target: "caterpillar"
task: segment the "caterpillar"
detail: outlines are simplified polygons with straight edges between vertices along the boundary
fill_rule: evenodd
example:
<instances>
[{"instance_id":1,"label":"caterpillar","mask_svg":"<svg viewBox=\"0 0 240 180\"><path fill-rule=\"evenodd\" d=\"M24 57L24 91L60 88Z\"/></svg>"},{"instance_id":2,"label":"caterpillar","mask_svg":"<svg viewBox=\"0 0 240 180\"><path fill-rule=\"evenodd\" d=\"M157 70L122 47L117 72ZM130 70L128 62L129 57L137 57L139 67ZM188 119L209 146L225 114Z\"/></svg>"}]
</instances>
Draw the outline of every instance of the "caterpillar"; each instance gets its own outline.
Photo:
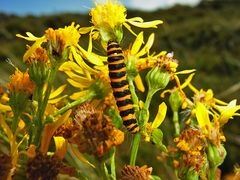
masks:
<instances>
[{"instance_id":1,"label":"caterpillar","mask_svg":"<svg viewBox=\"0 0 240 180\"><path fill-rule=\"evenodd\" d=\"M122 50L118 43L116 41L110 40L108 43L107 49L108 63L109 75L113 92L114 97L116 101L116 104L120 113L120 115L123 121L123 125L127 128L127 130L133 134L137 133L139 131L139 127L137 123L133 106L133 104L126 75L126 66L124 62L124 58Z\"/></svg>"}]
</instances>

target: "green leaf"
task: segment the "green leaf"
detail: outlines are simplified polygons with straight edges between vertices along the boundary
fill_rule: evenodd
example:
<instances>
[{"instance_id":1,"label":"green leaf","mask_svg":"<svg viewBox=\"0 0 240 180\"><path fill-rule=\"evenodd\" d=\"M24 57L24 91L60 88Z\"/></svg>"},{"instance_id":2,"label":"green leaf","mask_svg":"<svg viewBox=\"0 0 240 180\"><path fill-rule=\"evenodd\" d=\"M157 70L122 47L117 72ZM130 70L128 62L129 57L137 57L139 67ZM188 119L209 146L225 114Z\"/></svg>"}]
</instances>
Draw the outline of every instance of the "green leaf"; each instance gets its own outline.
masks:
<instances>
[{"instance_id":1,"label":"green leaf","mask_svg":"<svg viewBox=\"0 0 240 180\"><path fill-rule=\"evenodd\" d=\"M120 128L122 125L122 119L118 112L117 111L113 106L109 107L105 112L105 114L109 116L112 120L113 123L116 128Z\"/></svg>"},{"instance_id":2,"label":"green leaf","mask_svg":"<svg viewBox=\"0 0 240 180\"><path fill-rule=\"evenodd\" d=\"M161 150L162 150L162 151L167 153L168 151L165 145L162 143L163 135L162 131L159 129L154 129L151 135L151 139L154 144Z\"/></svg>"},{"instance_id":3,"label":"green leaf","mask_svg":"<svg viewBox=\"0 0 240 180\"><path fill-rule=\"evenodd\" d=\"M151 180L161 180L161 178L160 177L155 175L151 175Z\"/></svg>"}]
</instances>

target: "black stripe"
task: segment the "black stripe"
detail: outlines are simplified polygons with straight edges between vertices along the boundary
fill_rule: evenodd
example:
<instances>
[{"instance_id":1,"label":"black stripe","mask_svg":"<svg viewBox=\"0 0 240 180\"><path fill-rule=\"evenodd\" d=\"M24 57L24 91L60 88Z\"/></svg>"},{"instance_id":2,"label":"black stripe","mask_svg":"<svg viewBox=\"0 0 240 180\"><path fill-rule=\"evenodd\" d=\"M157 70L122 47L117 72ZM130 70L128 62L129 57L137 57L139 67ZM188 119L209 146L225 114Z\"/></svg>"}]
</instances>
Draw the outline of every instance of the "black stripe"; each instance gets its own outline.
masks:
<instances>
[{"instance_id":1,"label":"black stripe","mask_svg":"<svg viewBox=\"0 0 240 180\"><path fill-rule=\"evenodd\" d=\"M138 127L138 124L136 124L132 127L133 128L127 129L131 132Z\"/></svg>"},{"instance_id":2,"label":"black stripe","mask_svg":"<svg viewBox=\"0 0 240 180\"><path fill-rule=\"evenodd\" d=\"M120 107L125 106L129 104L133 104L132 100L131 99L127 99L122 101L117 101L117 106Z\"/></svg>"},{"instance_id":3,"label":"black stripe","mask_svg":"<svg viewBox=\"0 0 240 180\"><path fill-rule=\"evenodd\" d=\"M116 82L111 82L112 89L113 88L120 88L128 84L126 80L122 80L124 81Z\"/></svg>"},{"instance_id":4,"label":"black stripe","mask_svg":"<svg viewBox=\"0 0 240 180\"><path fill-rule=\"evenodd\" d=\"M124 59L124 56L120 55L116 56L113 56L108 58L107 61L110 62L116 62L116 61Z\"/></svg>"},{"instance_id":5,"label":"black stripe","mask_svg":"<svg viewBox=\"0 0 240 180\"><path fill-rule=\"evenodd\" d=\"M119 92L113 92L114 97L119 98L123 97L130 94L130 90L129 89Z\"/></svg>"},{"instance_id":6,"label":"black stripe","mask_svg":"<svg viewBox=\"0 0 240 180\"><path fill-rule=\"evenodd\" d=\"M112 79L117 79L125 76L126 75L126 71L122 71L118 72L109 72L109 77Z\"/></svg>"},{"instance_id":7,"label":"black stripe","mask_svg":"<svg viewBox=\"0 0 240 180\"><path fill-rule=\"evenodd\" d=\"M121 54L122 52L122 50L120 49L113 49L115 50L107 51L107 54L108 56L114 54Z\"/></svg>"},{"instance_id":8,"label":"black stripe","mask_svg":"<svg viewBox=\"0 0 240 180\"><path fill-rule=\"evenodd\" d=\"M130 119L123 121L123 123L124 126L129 126L129 125L137 123L136 119Z\"/></svg>"},{"instance_id":9,"label":"black stripe","mask_svg":"<svg viewBox=\"0 0 240 180\"><path fill-rule=\"evenodd\" d=\"M124 111L122 111L120 112L120 116L123 117L124 117L130 114L134 114L134 109L132 108Z\"/></svg>"},{"instance_id":10,"label":"black stripe","mask_svg":"<svg viewBox=\"0 0 240 180\"><path fill-rule=\"evenodd\" d=\"M109 70L118 70L124 67L126 67L125 63L122 63L118 64L108 64L108 66Z\"/></svg>"}]
</instances>

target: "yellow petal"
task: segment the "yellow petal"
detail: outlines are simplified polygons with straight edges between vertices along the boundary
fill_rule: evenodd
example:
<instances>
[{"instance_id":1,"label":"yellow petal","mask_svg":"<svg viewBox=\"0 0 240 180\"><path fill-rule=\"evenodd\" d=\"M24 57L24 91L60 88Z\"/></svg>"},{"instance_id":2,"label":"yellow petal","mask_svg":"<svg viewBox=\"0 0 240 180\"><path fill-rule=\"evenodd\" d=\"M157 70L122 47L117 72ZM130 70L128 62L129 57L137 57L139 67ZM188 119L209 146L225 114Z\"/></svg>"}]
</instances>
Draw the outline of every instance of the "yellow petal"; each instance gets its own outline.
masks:
<instances>
[{"instance_id":1,"label":"yellow petal","mask_svg":"<svg viewBox=\"0 0 240 180\"><path fill-rule=\"evenodd\" d=\"M54 137L55 147L56 147L55 154L59 159L63 159L64 158L67 151L67 142L63 137L59 136L54 136L53 139Z\"/></svg>"},{"instance_id":2,"label":"yellow petal","mask_svg":"<svg viewBox=\"0 0 240 180\"><path fill-rule=\"evenodd\" d=\"M149 37L147 42L140 52L138 53L137 54L138 57L140 57L146 54L152 46L153 45L155 36L153 32Z\"/></svg>"},{"instance_id":3,"label":"yellow petal","mask_svg":"<svg viewBox=\"0 0 240 180\"><path fill-rule=\"evenodd\" d=\"M29 41L36 41L40 39L45 38L44 36L42 37L38 37L34 36L31 32L26 32L26 35L28 36L24 36L20 34L16 34L17 37L25 39Z\"/></svg>"},{"instance_id":4,"label":"yellow petal","mask_svg":"<svg viewBox=\"0 0 240 180\"><path fill-rule=\"evenodd\" d=\"M190 89L191 90L196 94L200 93L198 92L200 91L196 89L198 88L196 88L190 83L189 82L188 86Z\"/></svg>"},{"instance_id":5,"label":"yellow petal","mask_svg":"<svg viewBox=\"0 0 240 180\"><path fill-rule=\"evenodd\" d=\"M73 110L69 110L63 114L58 120L52 123L46 124L43 131L43 135L42 135L40 151L44 154L47 153L50 142L52 137L54 133L61 125L67 121L72 111Z\"/></svg>"},{"instance_id":6,"label":"yellow petal","mask_svg":"<svg viewBox=\"0 0 240 180\"><path fill-rule=\"evenodd\" d=\"M123 26L127 28L127 30L135 36L137 36L136 33L133 32L131 28L131 26L126 23L123 23Z\"/></svg>"},{"instance_id":7,"label":"yellow petal","mask_svg":"<svg viewBox=\"0 0 240 180\"><path fill-rule=\"evenodd\" d=\"M102 61L100 61L102 60L98 58L98 56L93 53L89 52L88 52L82 48L83 47L78 46L79 49L85 57L89 62L95 65L102 66L104 65Z\"/></svg>"},{"instance_id":8,"label":"yellow petal","mask_svg":"<svg viewBox=\"0 0 240 180\"><path fill-rule=\"evenodd\" d=\"M219 121L221 125L222 126L227 123L230 118L233 118L231 117L237 114L235 114L239 109L240 111L240 105L236 105L236 100L232 100L228 105L224 107L223 105L222 107L220 106L217 107L220 109L221 113L219 119Z\"/></svg>"},{"instance_id":9,"label":"yellow petal","mask_svg":"<svg viewBox=\"0 0 240 180\"><path fill-rule=\"evenodd\" d=\"M144 86L140 75L138 73L134 80L137 88L139 91L144 92L145 91L145 87Z\"/></svg>"},{"instance_id":10,"label":"yellow petal","mask_svg":"<svg viewBox=\"0 0 240 180\"><path fill-rule=\"evenodd\" d=\"M185 82L179 87L182 89L188 86L188 85L191 81L193 77L195 74L196 73L193 73L189 75L187 79L185 79Z\"/></svg>"},{"instance_id":11,"label":"yellow petal","mask_svg":"<svg viewBox=\"0 0 240 180\"><path fill-rule=\"evenodd\" d=\"M6 134L10 142L11 142L13 138L13 134L11 130L5 120L2 114L0 114L0 124L3 130Z\"/></svg>"},{"instance_id":12,"label":"yellow petal","mask_svg":"<svg viewBox=\"0 0 240 180\"><path fill-rule=\"evenodd\" d=\"M144 103L141 99L139 102L139 105L140 109L143 109L144 105Z\"/></svg>"},{"instance_id":13,"label":"yellow petal","mask_svg":"<svg viewBox=\"0 0 240 180\"><path fill-rule=\"evenodd\" d=\"M131 49L131 55L136 55L137 53L140 49L140 48L142 45L144 41L143 40L143 31L139 33L135 40Z\"/></svg>"},{"instance_id":14,"label":"yellow petal","mask_svg":"<svg viewBox=\"0 0 240 180\"><path fill-rule=\"evenodd\" d=\"M203 132L207 134L208 132L211 128L211 123L209 118L209 114L207 109L201 102L197 102L196 107L196 116L199 126Z\"/></svg>"},{"instance_id":15,"label":"yellow petal","mask_svg":"<svg viewBox=\"0 0 240 180\"><path fill-rule=\"evenodd\" d=\"M76 92L78 93L73 93L70 97L70 99L75 100L79 99L81 97L86 96L86 95L88 92L88 90L84 90L86 91Z\"/></svg>"},{"instance_id":16,"label":"yellow petal","mask_svg":"<svg viewBox=\"0 0 240 180\"><path fill-rule=\"evenodd\" d=\"M55 104L59 102L63 99L67 97L69 95L65 95L57 98L51 99L48 100L49 105L50 104Z\"/></svg>"},{"instance_id":17,"label":"yellow petal","mask_svg":"<svg viewBox=\"0 0 240 180\"><path fill-rule=\"evenodd\" d=\"M81 34L85 34L90 32L93 28L94 27L83 27L81 28L77 31Z\"/></svg>"},{"instance_id":18,"label":"yellow petal","mask_svg":"<svg viewBox=\"0 0 240 180\"><path fill-rule=\"evenodd\" d=\"M68 78L67 81L73 86L77 88L81 88L79 89L85 88L90 86L92 82L88 80L79 82L76 81Z\"/></svg>"},{"instance_id":19,"label":"yellow petal","mask_svg":"<svg viewBox=\"0 0 240 180\"><path fill-rule=\"evenodd\" d=\"M49 99L52 99L56 97L62 93L66 87L66 85L63 85L61 86L54 91L52 92L51 93L49 97Z\"/></svg>"},{"instance_id":20,"label":"yellow petal","mask_svg":"<svg viewBox=\"0 0 240 180\"><path fill-rule=\"evenodd\" d=\"M71 61L66 61L68 62L64 62L60 67L59 70L62 71L72 71L72 70L80 74L84 74L84 72L82 68L77 64L76 63Z\"/></svg>"},{"instance_id":21,"label":"yellow petal","mask_svg":"<svg viewBox=\"0 0 240 180\"><path fill-rule=\"evenodd\" d=\"M38 40L31 46L30 47L25 53L23 57L24 62L25 61L31 56L33 56L31 55L35 52L36 48L40 47L43 42L46 42L46 38L41 38Z\"/></svg>"},{"instance_id":22,"label":"yellow petal","mask_svg":"<svg viewBox=\"0 0 240 180\"><path fill-rule=\"evenodd\" d=\"M185 70L174 73L178 75L179 74L188 74L192 73L196 71L195 69L190 69L192 70Z\"/></svg>"},{"instance_id":23,"label":"yellow petal","mask_svg":"<svg viewBox=\"0 0 240 180\"><path fill-rule=\"evenodd\" d=\"M0 112L2 112L11 111L11 107L8 105L4 105L0 103Z\"/></svg>"},{"instance_id":24,"label":"yellow petal","mask_svg":"<svg viewBox=\"0 0 240 180\"><path fill-rule=\"evenodd\" d=\"M75 155L77 159L93 167L94 168L96 167L88 161L82 154L83 153L80 153L78 149L72 145L70 143L70 149L73 155Z\"/></svg>"},{"instance_id":25,"label":"yellow petal","mask_svg":"<svg viewBox=\"0 0 240 180\"><path fill-rule=\"evenodd\" d=\"M157 28L157 25L164 23L162 22L164 21L158 20L147 22L141 22L131 21L127 20L127 22L134 26L142 28Z\"/></svg>"},{"instance_id":26,"label":"yellow petal","mask_svg":"<svg viewBox=\"0 0 240 180\"><path fill-rule=\"evenodd\" d=\"M25 126L25 124L23 120L21 118L18 124L19 131L20 130L22 130Z\"/></svg>"},{"instance_id":27,"label":"yellow petal","mask_svg":"<svg viewBox=\"0 0 240 180\"><path fill-rule=\"evenodd\" d=\"M152 124L152 128L155 129L159 127L165 118L167 110L167 107L165 103L163 101L159 106L157 115L156 116Z\"/></svg>"},{"instance_id":28,"label":"yellow petal","mask_svg":"<svg viewBox=\"0 0 240 180\"><path fill-rule=\"evenodd\" d=\"M145 22L144 21L141 17L135 17L127 19L129 21L141 22Z\"/></svg>"}]
</instances>

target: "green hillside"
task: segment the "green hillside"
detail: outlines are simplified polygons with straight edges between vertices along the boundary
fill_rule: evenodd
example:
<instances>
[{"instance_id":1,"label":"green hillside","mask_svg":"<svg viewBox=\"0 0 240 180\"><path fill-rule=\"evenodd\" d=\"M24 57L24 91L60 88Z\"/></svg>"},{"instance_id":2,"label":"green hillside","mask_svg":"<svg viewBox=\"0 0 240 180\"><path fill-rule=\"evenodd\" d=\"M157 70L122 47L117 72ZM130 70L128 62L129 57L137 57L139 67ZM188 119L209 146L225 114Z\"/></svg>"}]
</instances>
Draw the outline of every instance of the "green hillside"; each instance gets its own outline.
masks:
<instances>
[{"instance_id":1,"label":"green hillside","mask_svg":"<svg viewBox=\"0 0 240 180\"><path fill-rule=\"evenodd\" d=\"M197 72L193 81L198 88L213 89L217 97L221 97L224 100L228 101L236 97L240 103L240 41L240 1L220 1L208 2L206 1L194 8L185 6L176 6L167 10L159 10L154 12L128 11L128 17L142 16L145 20L160 19L165 22L156 31L156 37L153 51L166 50L170 52L174 51L174 55L179 61L180 69L190 69L195 68ZM4 84L8 81L8 77L15 69L5 60L9 58L16 66L23 67L22 62L22 57L24 53L26 45L26 41L18 38L15 35L19 33L24 35L28 31L37 36L41 36L47 28L51 27L55 28L62 27L69 24L74 21L82 26L90 25L90 20L88 15L76 14L62 14L36 17L34 16L27 16L21 17L0 13L0 69L0 84ZM226 171L230 171L235 163L239 162L240 158L239 150L240 146L239 119L235 118L235 120L229 124L226 132L227 140L229 138L227 149L229 155L226 160L224 166ZM86 46L87 42L87 36L81 39L80 45ZM130 34L125 37L126 39L124 46L133 38ZM94 48L101 52L100 45L95 43Z\"/></svg>"}]
</instances>

